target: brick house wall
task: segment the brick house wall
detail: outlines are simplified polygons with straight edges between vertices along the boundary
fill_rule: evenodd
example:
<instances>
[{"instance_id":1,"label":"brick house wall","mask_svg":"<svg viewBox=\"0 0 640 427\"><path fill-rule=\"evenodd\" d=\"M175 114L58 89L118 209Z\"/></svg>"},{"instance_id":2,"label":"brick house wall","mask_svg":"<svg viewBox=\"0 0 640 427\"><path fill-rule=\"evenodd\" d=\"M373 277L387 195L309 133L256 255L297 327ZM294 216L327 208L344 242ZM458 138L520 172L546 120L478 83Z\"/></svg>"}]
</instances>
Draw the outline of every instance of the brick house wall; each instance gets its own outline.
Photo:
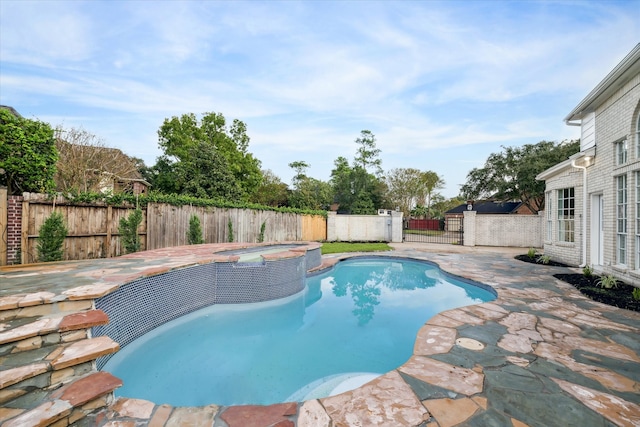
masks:
<instances>
[{"instance_id":1,"label":"brick house wall","mask_svg":"<svg viewBox=\"0 0 640 427\"><path fill-rule=\"evenodd\" d=\"M581 151L568 160L549 169L536 178L546 180L546 194L552 205L550 216L545 215L546 230L544 238L544 250L552 259L574 265L585 263L592 266L598 274L611 274L630 283L640 285L640 140L639 136L640 94L640 43L632 51L564 120L569 124L580 123L582 136ZM575 242L558 242L557 191L564 188L575 188ZM626 245L626 256L622 259L617 252L618 225L617 182L619 176L626 176L626 235L621 234L622 240ZM616 144L625 139L627 143L627 160L619 163L616 151ZM586 166L586 192L583 185L583 170L572 167L572 161L578 165Z\"/></svg>"},{"instance_id":2,"label":"brick house wall","mask_svg":"<svg viewBox=\"0 0 640 427\"><path fill-rule=\"evenodd\" d=\"M588 191L590 196L599 194L603 196L604 207L603 211L604 263L602 269L605 274L612 274L633 282L640 283L640 260L637 255L640 248L635 238L637 213L635 207L640 201L636 194L636 187L639 183L635 173L640 171L640 157L638 153L639 140L636 133L638 116L640 108L640 75L637 75L621 88L606 102L596 110L595 127L596 148L597 152L594 167L589 169L588 182ZM625 174L627 178L627 258L623 264L616 257L616 178ZM628 159L626 163L618 165L616 161L615 143L626 138L628 148ZM591 239L587 238L587 253L591 255ZM587 237L591 234L590 221L588 221Z\"/></svg>"},{"instance_id":3,"label":"brick house wall","mask_svg":"<svg viewBox=\"0 0 640 427\"><path fill-rule=\"evenodd\" d=\"M542 212L542 222L541 233L543 244L544 254L549 256L552 260L575 266L579 265L582 261L582 250L581 239L583 235L582 215L583 209L583 178L581 169L572 168L569 163L564 169L551 178L546 180L546 194L547 198L544 212ZM560 241L557 217L557 198L558 190L574 187L575 203L574 234L574 242Z\"/></svg>"}]
</instances>

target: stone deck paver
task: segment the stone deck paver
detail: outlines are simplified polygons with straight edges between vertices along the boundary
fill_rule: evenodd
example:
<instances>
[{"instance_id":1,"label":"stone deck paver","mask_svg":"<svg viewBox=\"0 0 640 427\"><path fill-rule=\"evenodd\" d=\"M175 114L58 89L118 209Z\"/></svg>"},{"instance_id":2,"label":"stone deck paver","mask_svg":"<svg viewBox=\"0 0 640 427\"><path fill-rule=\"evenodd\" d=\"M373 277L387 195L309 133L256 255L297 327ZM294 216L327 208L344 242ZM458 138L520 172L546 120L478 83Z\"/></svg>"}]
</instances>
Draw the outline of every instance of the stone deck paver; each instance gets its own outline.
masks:
<instances>
[{"instance_id":1,"label":"stone deck paver","mask_svg":"<svg viewBox=\"0 0 640 427\"><path fill-rule=\"evenodd\" d=\"M527 249L467 248L450 245L394 244L396 251L384 254L433 261L445 271L490 285L498 292L498 299L492 302L453 310L434 316L418 334L413 357L405 364L357 389L335 396L289 405L219 407L214 404L196 408L176 408L156 402L119 398L109 409L84 419L80 425L116 426L121 425L142 426L204 425L216 427L255 426L335 427L340 426L565 426L640 426L640 313L610 307L587 299L571 286L552 277L554 273L567 272L567 268L528 264L512 259L515 254L525 253ZM211 245L203 245L194 251L192 247L171 248L108 260L81 261L0 269L0 306L22 310L50 301L82 299L117 288L124 280L212 260ZM342 256L324 256L323 266L329 266ZM0 414L11 414L10 408L0 408Z\"/></svg>"}]
</instances>

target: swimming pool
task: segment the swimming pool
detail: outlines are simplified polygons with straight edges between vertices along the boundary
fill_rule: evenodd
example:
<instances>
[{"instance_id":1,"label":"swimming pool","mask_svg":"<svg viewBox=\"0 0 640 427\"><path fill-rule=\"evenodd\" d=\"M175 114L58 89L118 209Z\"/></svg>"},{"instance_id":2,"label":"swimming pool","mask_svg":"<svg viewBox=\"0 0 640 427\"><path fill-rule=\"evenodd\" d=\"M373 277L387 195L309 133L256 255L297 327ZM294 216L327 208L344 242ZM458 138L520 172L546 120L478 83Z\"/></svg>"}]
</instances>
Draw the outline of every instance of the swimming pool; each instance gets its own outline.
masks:
<instances>
[{"instance_id":1,"label":"swimming pool","mask_svg":"<svg viewBox=\"0 0 640 427\"><path fill-rule=\"evenodd\" d=\"M436 266L419 261L382 257L352 259L338 263L332 270L307 278L306 290L289 297L269 302L210 306L169 322L134 341L110 359L103 368L124 380L124 385L116 394L179 406L257 404L268 404L287 401L299 401L331 395L357 387L375 377L402 365L411 355L418 330L430 317L444 310L494 299L495 293L446 274Z\"/></svg>"}]
</instances>

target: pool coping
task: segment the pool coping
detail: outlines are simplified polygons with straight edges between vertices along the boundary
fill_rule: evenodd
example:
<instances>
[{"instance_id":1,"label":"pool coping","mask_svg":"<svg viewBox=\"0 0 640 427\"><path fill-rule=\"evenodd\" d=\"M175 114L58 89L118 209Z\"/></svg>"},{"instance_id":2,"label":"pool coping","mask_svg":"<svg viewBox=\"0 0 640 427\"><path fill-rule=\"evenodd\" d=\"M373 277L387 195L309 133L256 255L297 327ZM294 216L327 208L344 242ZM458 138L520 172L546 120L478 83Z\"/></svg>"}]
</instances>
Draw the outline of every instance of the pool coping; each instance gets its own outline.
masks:
<instances>
[{"instance_id":1,"label":"pool coping","mask_svg":"<svg viewBox=\"0 0 640 427\"><path fill-rule=\"evenodd\" d=\"M92 416L86 422L93 426L125 421L159 426L201 420L209 425L230 427L256 425L326 426L389 425L417 426L438 425L550 425L551 419L555 425L606 425L637 425L640 421L640 359L640 314L593 302L568 285L553 278L551 274L568 269L522 263L501 252L431 252L421 247L398 244L395 251L384 255L431 261L448 273L492 286L499 295L496 301L442 312L428 321L418 333L413 356L407 363L355 390L335 396L305 402L264 406L221 407L214 404L196 408L174 408L137 399L119 398L106 410ZM73 289L74 282L55 296L67 298L101 294L132 277L131 272L122 271L95 281L96 272L109 270L101 262L94 268L74 268L79 262L69 262L10 269L0 269L0 278L7 278L29 270L31 277L77 278L81 289ZM118 261L141 260L144 265L135 274L159 274L168 269L188 267L212 259L202 254L184 254L191 246L122 256ZM341 260L359 254L323 256L320 272ZM455 342L460 338L474 339L486 345L479 353ZM20 291L0 294L0 307L10 295L15 300ZM87 277L93 278L91 284L84 284Z\"/></svg>"}]
</instances>

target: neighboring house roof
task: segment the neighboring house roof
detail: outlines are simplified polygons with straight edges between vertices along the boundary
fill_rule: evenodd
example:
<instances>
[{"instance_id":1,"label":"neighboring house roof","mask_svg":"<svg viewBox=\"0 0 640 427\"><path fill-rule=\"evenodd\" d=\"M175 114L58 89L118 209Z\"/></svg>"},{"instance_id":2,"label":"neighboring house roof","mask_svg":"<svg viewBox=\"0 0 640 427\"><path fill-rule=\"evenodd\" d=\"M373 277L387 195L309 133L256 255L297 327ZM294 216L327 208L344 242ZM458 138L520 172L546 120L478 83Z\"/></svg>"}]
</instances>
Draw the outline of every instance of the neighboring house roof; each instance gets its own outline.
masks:
<instances>
[{"instance_id":1,"label":"neighboring house roof","mask_svg":"<svg viewBox=\"0 0 640 427\"><path fill-rule=\"evenodd\" d=\"M509 202L487 201L478 201L473 204L473 210L479 214L510 214L516 212L518 208L522 205L522 202ZM467 210L467 203L464 203L444 213L446 214L461 214Z\"/></svg>"},{"instance_id":2,"label":"neighboring house roof","mask_svg":"<svg viewBox=\"0 0 640 427\"><path fill-rule=\"evenodd\" d=\"M628 81L640 72L640 43L638 43L628 55L598 84L569 114L564 120L568 124L572 121L581 120L585 115L594 111L608 99Z\"/></svg>"},{"instance_id":3,"label":"neighboring house roof","mask_svg":"<svg viewBox=\"0 0 640 427\"><path fill-rule=\"evenodd\" d=\"M16 117L21 118L23 117L18 113L19 112L10 106L0 105L0 109L5 109L7 110Z\"/></svg>"}]
</instances>

